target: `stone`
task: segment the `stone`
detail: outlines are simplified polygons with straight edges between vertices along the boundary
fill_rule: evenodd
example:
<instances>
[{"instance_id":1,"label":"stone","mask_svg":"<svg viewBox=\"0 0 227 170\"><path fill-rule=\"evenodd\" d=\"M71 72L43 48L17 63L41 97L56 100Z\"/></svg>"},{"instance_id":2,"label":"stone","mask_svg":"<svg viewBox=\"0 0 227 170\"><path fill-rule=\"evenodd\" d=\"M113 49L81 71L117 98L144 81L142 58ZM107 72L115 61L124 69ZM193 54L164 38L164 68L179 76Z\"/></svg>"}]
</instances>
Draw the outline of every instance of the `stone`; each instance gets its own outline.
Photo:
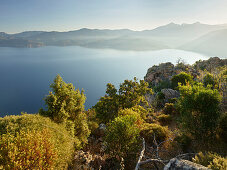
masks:
<instances>
[{"instance_id":1,"label":"stone","mask_svg":"<svg viewBox=\"0 0 227 170\"><path fill-rule=\"evenodd\" d=\"M101 137L105 135L106 127L106 125L102 123L101 123L98 128L98 135Z\"/></svg>"},{"instance_id":2,"label":"stone","mask_svg":"<svg viewBox=\"0 0 227 170\"><path fill-rule=\"evenodd\" d=\"M85 152L81 150L77 152L74 158L74 164L73 169L76 170L85 169L83 170L91 169L91 162L93 159L92 155L88 152Z\"/></svg>"},{"instance_id":3,"label":"stone","mask_svg":"<svg viewBox=\"0 0 227 170\"><path fill-rule=\"evenodd\" d=\"M173 160L172 158L166 166L165 164L164 170L210 170L207 167L197 164L187 160L177 159L178 158L173 158Z\"/></svg>"},{"instance_id":4,"label":"stone","mask_svg":"<svg viewBox=\"0 0 227 170\"><path fill-rule=\"evenodd\" d=\"M171 88L167 89L162 89L161 91L165 96L165 100L167 100L168 102L169 99L176 98L180 97L180 93L176 90L170 89Z\"/></svg>"}]
</instances>

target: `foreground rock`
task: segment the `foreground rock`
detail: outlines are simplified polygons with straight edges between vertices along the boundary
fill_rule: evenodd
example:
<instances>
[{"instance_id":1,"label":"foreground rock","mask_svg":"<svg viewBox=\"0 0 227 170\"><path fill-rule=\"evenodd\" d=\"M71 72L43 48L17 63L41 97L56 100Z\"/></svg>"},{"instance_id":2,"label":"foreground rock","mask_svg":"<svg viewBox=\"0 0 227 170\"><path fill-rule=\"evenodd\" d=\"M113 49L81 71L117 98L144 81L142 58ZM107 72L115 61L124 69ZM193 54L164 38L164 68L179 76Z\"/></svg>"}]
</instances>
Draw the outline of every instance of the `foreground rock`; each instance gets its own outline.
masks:
<instances>
[{"instance_id":1,"label":"foreground rock","mask_svg":"<svg viewBox=\"0 0 227 170\"><path fill-rule=\"evenodd\" d=\"M171 159L167 165L165 165L164 170L208 170L208 168L198 164L192 162L187 160L181 160L176 158L172 158L174 159Z\"/></svg>"}]
</instances>

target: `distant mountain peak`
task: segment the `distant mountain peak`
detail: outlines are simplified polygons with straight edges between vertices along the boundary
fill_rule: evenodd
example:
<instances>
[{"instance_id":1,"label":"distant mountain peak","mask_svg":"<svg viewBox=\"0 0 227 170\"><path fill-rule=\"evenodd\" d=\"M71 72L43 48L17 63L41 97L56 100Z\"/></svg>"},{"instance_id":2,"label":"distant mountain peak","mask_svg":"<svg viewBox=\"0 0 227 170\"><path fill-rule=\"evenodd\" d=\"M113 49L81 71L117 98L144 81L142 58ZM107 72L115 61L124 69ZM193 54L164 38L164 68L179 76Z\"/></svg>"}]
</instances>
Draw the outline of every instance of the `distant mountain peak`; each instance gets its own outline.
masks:
<instances>
[{"instance_id":1,"label":"distant mountain peak","mask_svg":"<svg viewBox=\"0 0 227 170\"><path fill-rule=\"evenodd\" d=\"M180 25L173 22L170 23L165 26L175 26Z\"/></svg>"},{"instance_id":2,"label":"distant mountain peak","mask_svg":"<svg viewBox=\"0 0 227 170\"><path fill-rule=\"evenodd\" d=\"M193 23L193 25L202 25L202 23L200 22L197 22Z\"/></svg>"}]
</instances>

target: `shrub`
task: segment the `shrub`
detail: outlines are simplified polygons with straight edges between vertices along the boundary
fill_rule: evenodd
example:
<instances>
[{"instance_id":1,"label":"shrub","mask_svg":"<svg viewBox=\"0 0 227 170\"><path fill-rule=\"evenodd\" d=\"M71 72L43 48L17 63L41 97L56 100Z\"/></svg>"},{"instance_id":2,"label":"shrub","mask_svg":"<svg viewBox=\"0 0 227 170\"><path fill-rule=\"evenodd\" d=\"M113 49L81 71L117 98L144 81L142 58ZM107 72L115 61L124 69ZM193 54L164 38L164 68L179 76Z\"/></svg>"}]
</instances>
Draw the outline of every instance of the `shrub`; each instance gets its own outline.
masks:
<instances>
[{"instance_id":1,"label":"shrub","mask_svg":"<svg viewBox=\"0 0 227 170\"><path fill-rule=\"evenodd\" d=\"M188 152L188 151L190 147L192 142L192 138L189 136L185 134L179 134L181 135L177 135L175 138L175 142L176 140L177 142L180 146L183 152Z\"/></svg>"},{"instance_id":2,"label":"shrub","mask_svg":"<svg viewBox=\"0 0 227 170\"><path fill-rule=\"evenodd\" d=\"M0 165L2 165L4 169L49 169L56 168L55 166L57 162L58 157L56 148L51 140L50 132L48 130L36 131L31 131L27 130L29 131L22 131L18 132L14 135L9 133L1 135L0 138Z\"/></svg>"},{"instance_id":3,"label":"shrub","mask_svg":"<svg viewBox=\"0 0 227 170\"><path fill-rule=\"evenodd\" d=\"M175 90L177 88L179 83L183 84L181 85L186 85L187 81L188 83L192 83L193 82L193 78L190 74L183 72L179 73L181 74L175 75L173 76L171 80L172 86Z\"/></svg>"},{"instance_id":4,"label":"shrub","mask_svg":"<svg viewBox=\"0 0 227 170\"><path fill-rule=\"evenodd\" d=\"M126 116L121 116L116 118L111 122L108 124L106 134L105 141L107 145L107 150L111 155L116 157L117 156L121 158L127 159L133 155L135 159L135 155L138 150L139 149L141 140L140 141L139 134L140 130L136 124L137 120L137 116L135 115L124 115Z\"/></svg>"},{"instance_id":5,"label":"shrub","mask_svg":"<svg viewBox=\"0 0 227 170\"><path fill-rule=\"evenodd\" d=\"M196 158L193 158L193 162L200 164L209 168L213 170L223 170L227 169L227 158L224 158L215 153L210 153L210 152L203 154L201 151L199 154L194 157Z\"/></svg>"},{"instance_id":6,"label":"shrub","mask_svg":"<svg viewBox=\"0 0 227 170\"><path fill-rule=\"evenodd\" d=\"M220 109L219 104L220 106L221 97L219 93L216 89L214 90L213 90L209 87L205 87L201 84L197 84L199 85L192 85L194 86L188 85L179 87L181 95L181 96L178 102L178 106L180 110L181 116L181 123L183 130L184 130L188 133L190 133L195 137L200 140L200 139L204 139L208 137L214 137L215 132L217 129L218 122L221 114L220 113Z\"/></svg>"},{"instance_id":7,"label":"shrub","mask_svg":"<svg viewBox=\"0 0 227 170\"><path fill-rule=\"evenodd\" d=\"M40 114L51 118L54 122L59 123L63 123L67 125L67 129L70 130L70 133L75 135L76 138L81 144L79 148L83 146L83 145L87 143L87 138L90 134L90 131L88 127L87 120L87 116L84 112L84 105L86 97L85 96L83 91L83 89L81 93L78 88L76 91L75 88L71 83L65 83L62 78L61 78L58 74L54 80L54 82L50 86L52 90L49 94L45 99L45 102L47 106L47 110L40 109Z\"/></svg>"},{"instance_id":8,"label":"shrub","mask_svg":"<svg viewBox=\"0 0 227 170\"><path fill-rule=\"evenodd\" d=\"M220 125L219 123L220 131L220 135L223 140L227 143L227 112L225 112L222 116L220 120Z\"/></svg>"},{"instance_id":9,"label":"shrub","mask_svg":"<svg viewBox=\"0 0 227 170\"><path fill-rule=\"evenodd\" d=\"M148 83L142 80L141 79L138 83L136 78L135 77L133 82L133 80L125 80L120 86L119 90L116 89L113 85L109 83L107 84L106 95L103 97L101 97L97 104L94 107L95 110L97 114L97 116L102 123L107 123L117 117L119 110L127 108L131 108L138 105L147 106L148 106L147 100L145 98L145 94L150 93L152 93L152 89L148 88Z\"/></svg>"},{"instance_id":10,"label":"shrub","mask_svg":"<svg viewBox=\"0 0 227 170\"><path fill-rule=\"evenodd\" d=\"M168 125L171 121L172 120L172 116L171 115L161 114L162 115L157 116L158 121L163 125Z\"/></svg>"},{"instance_id":11,"label":"shrub","mask_svg":"<svg viewBox=\"0 0 227 170\"><path fill-rule=\"evenodd\" d=\"M164 107L162 112L167 115L173 115L177 113L176 109L173 103L166 103Z\"/></svg>"},{"instance_id":12,"label":"shrub","mask_svg":"<svg viewBox=\"0 0 227 170\"><path fill-rule=\"evenodd\" d=\"M0 118L0 132L3 143L7 142L11 143L16 148L20 146L25 145L24 143L29 146L45 144L43 143L49 144L45 146L47 148L46 153L48 149L53 153L56 151L56 155L53 157L54 167L59 169L63 168L67 168L68 164L71 162L74 146L74 142L76 142L70 135L68 131L66 130L65 125L57 124L53 122L48 118L35 114L25 114L21 116L7 116L3 118ZM8 148L7 152L2 149L0 154L3 158L6 153L9 155L12 148ZM14 158L10 157L10 160L7 161L15 163L17 162L13 162ZM35 152L34 149L29 152ZM36 133L38 137L34 137ZM15 143L17 139L19 143ZM16 150L13 154L17 154ZM43 155L46 152L42 151ZM42 138L40 141L36 140ZM43 148L39 148L40 151ZM26 146L25 147L26 150Z\"/></svg>"},{"instance_id":13,"label":"shrub","mask_svg":"<svg viewBox=\"0 0 227 170\"><path fill-rule=\"evenodd\" d=\"M147 123L144 123L142 126L141 131L140 133L143 138L144 136L145 141L151 144L153 144L154 137L154 135L156 140L159 144L160 143L166 140L170 133L167 127L164 127L160 125L152 123L151 124Z\"/></svg>"},{"instance_id":14,"label":"shrub","mask_svg":"<svg viewBox=\"0 0 227 170\"><path fill-rule=\"evenodd\" d=\"M161 81L158 85L153 87L153 89L155 92L159 92L163 89L167 88L171 88L171 82L168 80L163 80L165 81Z\"/></svg>"},{"instance_id":15,"label":"shrub","mask_svg":"<svg viewBox=\"0 0 227 170\"><path fill-rule=\"evenodd\" d=\"M119 110L118 115L118 116L131 115L136 115L137 117L137 119L141 120L141 121L146 119L147 113L148 115L148 110L145 109L141 106L138 105L131 108L128 108ZM150 111L152 111L151 109Z\"/></svg>"},{"instance_id":16,"label":"shrub","mask_svg":"<svg viewBox=\"0 0 227 170\"><path fill-rule=\"evenodd\" d=\"M165 98L165 94L162 92L158 92L156 95L154 102L154 105L156 109L159 109L164 107L165 100L164 102Z\"/></svg>"},{"instance_id":17,"label":"shrub","mask_svg":"<svg viewBox=\"0 0 227 170\"><path fill-rule=\"evenodd\" d=\"M208 73L203 77L203 84L206 86L211 85L213 88L217 83L217 82L213 76L212 74Z\"/></svg>"}]
</instances>

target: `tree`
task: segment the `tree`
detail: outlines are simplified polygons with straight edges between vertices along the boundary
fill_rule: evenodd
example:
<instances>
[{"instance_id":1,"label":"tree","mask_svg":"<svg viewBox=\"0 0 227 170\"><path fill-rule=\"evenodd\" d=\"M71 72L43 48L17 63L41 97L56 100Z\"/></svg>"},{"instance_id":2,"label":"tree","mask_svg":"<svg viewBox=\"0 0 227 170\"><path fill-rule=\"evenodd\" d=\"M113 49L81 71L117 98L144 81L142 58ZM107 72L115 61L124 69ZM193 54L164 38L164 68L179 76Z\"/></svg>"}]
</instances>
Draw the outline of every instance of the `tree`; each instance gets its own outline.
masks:
<instances>
[{"instance_id":1,"label":"tree","mask_svg":"<svg viewBox=\"0 0 227 170\"><path fill-rule=\"evenodd\" d=\"M152 89L148 88L148 83L142 80L141 79L138 83L136 78L134 78L134 81L130 80L125 80L121 85L120 83L120 87L118 91L117 90L111 83L107 84L106 94L103 98L102 96L99 101L94 107L97 113L97 117L99 118L101 122L106 123L112 120L116 117L117 117L118 112L120 109L131 108L137 105L148 106L148 104L145 98L145 94L150 93L152 93Z\"/></svg>"},{"instance_id":2,"label":"tree","mask_svg":"<svg viewBox=\"0 0 227 170\"><path fill-rule=\"evenodd\" d=\"M84 105L86 97L85 97L83 89L80 93L79 89L75 90L75 87L70 83L65 83L62 78L58 74L54 80L54 83L50 85L52 92L51 91L47 97L46 95L45 102L47 106L47 112L40 108L40 114L43 115L50 117L54 122L59 123L63 123L65 124L67 129L81 141L79 142L85 143L90 133L87 123L86 115L84 112Z\"/></svg>"},{"instance_id":3,"label":"tree","mask_svg":"<svg viewBox=\"0 0 227 170\"><path fill-rule=\"evenodd\" d=\"M195 137L198 139L206 139L204 138L213 136L217 127L220 116L220 109L219 104L220 106L221 97L219 93L216 89L212 90L210 86L206 87L199 83L198 85L189 85L179 86L179 91L180 89L181 96L178 102L179 110L180 108L181 118L181 124L183 128L185 131L190 133Z\"/></svg>"},{"instance_id":4,"label":"tree","mask_svg":"<svg viewBox=\"0 0 227 170\"><path fill-rule=\"evenodd\" d=\"M175 75L173 76L171 80L172 86L173 88L177 88L178 84L181 83L182 85L186 85L187 82L192 83L193 81L193 79L191 75L187 73L183 72L179 73L181 74Z\"/></svg>"},{"instance_id":5,"label":"tree","mask_svg":"<svg viewBox=\"0 0 227 170\"><path fill-rule=\"evenodd\" d=\"M137 115L127 115L123 116L120 116L116 118L111 122L108 124L106 134L105 141L107 144L107 150L109 154L115 157L119 157L124 159L125 160L129 160L133 155L133 160L135 160L135 158L136 154L140 147L140 143L141 141L139 137L139 135L140 131L137 125L137 121L138 119Z\"/></svg>"}]
</instances>

